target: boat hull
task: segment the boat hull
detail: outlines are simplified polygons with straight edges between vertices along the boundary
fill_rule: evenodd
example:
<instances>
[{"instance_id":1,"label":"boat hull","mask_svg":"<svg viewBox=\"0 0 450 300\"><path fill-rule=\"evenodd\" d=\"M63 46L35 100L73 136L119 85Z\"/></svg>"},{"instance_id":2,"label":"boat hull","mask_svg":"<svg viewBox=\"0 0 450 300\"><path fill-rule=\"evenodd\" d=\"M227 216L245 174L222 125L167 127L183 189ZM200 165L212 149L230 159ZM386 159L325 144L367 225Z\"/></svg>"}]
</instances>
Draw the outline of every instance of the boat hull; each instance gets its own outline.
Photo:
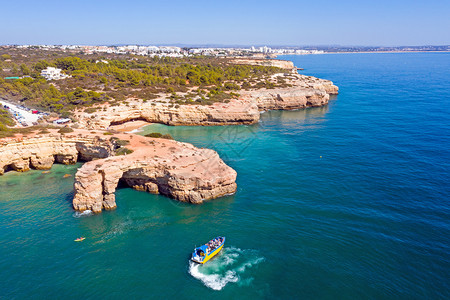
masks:
<instances>
[{"instance_id":1,"label":"boat hull","mask_svg":"<svg viewBox=\"0 0 450 300\"><path fill-rule=\"evenodd\" d=\"M216 255L222 250L223 246L223 243L222 245L206 256L205 257L203 261L197 263L203 264L210 260L212 258Z\"/></svg>"}]
</instances>

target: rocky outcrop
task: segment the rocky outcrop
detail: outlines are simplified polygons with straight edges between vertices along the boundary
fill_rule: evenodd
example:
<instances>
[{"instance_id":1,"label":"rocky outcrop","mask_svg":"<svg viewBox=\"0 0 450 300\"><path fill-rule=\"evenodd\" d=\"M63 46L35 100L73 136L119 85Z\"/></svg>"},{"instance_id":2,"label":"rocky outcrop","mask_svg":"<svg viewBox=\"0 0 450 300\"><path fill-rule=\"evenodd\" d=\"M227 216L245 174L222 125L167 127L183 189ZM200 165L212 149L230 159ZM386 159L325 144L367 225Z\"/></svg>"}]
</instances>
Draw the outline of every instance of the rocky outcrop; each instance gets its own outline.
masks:
<instances>
[{"instance_id":1,"label":"rocky outcrop","mask_svg":"<svg viewBox=\"0 0 450 300\"><path fill-rule=\"evenodd\" d=\"M22 172L32 169L50 169L55 162L66 164L74 163L78 160L88 161L76 173L74 186L75 190L75 196L73 200L73 207L78 211L91 210L98 213L105 209L112 209L116 208L115 191L120 180L135 189L152 193L161 194L184 202L199 203L207 199L211 199L236 192L236 172L222 161L215 151L207 149L199 149L190 144L178 142L172 140L147 138L142 136L126 134L118 134L112 137L102 138L83 130L78 130L78 135L68 137L56 134L43 137L28 138L19 142L13 142L3 143L0 147L0 175L9 170ZM118 140L127 143L126 147L134 152L130 154L121 156L114 156Z\"/></svg>"},{"instance_id":2,"label":"rocky outcrop","mask_svg":"<svg viewBox=\"0 0 450 300\"><path fill-rule=\"evenodd\" d=\"M325 92L330 95L337 95L339 90L339 88L335 85L334 85L332 81L322 79L311 76L302 75L298 74L294 74L289 76L293 76L295 86L310 89L320 90Z\"/></svg>"},{"instance_id":3,"label":"rocky outcrop","mask_svg":"<svg viewBox=\"0 0 450 300\"><path fill-rule=\"evenodd\" d=\"M10 169L20 172L28 171L30 168L42 170L50 169L54 162L65 164L73 164L79 160L91 160L94 158L101 158L108 157L113 151L113 146L108 140L92 137L88 138L68 137L57 135L41 138L33 138L18 142L8 143L0 147L0 176L7 170Z\"/></svg>"},{"instance_id":4,"label":"rocky outcrop","mask_svg":"<svg viewBox=\"0 0 450 300\"><path fill-rule=\"evenodd\" d=\"M330 81L297 74L291 73L287 74L273 74L273 82L279 75L289 86L281 88L269 89L260 89L245 91L241 89L239 99L234 99L227 103L215 103L211 105L174 105L165 101L158 102L135 100L130 100L127 105L110 106L92 114L81 113L78 117L80 124L84 127L92 129L106 129L110 126L134 120L142 120L152 123L160 123L168 125L230 125L253 124L259 121L261 111L276 109L297 109L324 105L328 103L331 94L337 94L338 88Z\"/></svg>"},{"instance_id":5,"label":"rocky outcrop","mask_svg":"<svg viewBox=\"0 0 450 300\"><path fill-rule=\"evenodd\" d=\"M329 95L325 91L313 89L268 89L255 92L241 94L244 99L247 97L254 100L256 103L259 111L276 110L287 110L319 106L325 105L329 99Z\"/></svg>"},{"instance_id":6,"label":"rocky outcrop","mask_svg":"<svg viewBox=\"0 0 450 300\"><path fill-rule=\"evenodd\" d=\"M10 169L22 172L31 169L50 169L54 162L72 164L79 160L88 161L78 171L75 177L73 207L80 211L89 210L100 212L104 209L112 209L116 208L115 191L120 181L135 189L152 193L158 193L184 202L197 203L236 192L236 172L222 161L215 151L206 149L199 149L189 144L169 140L155 139L134 135L117 134L115 138L128 140L127 148L135 152L124 156L113 156L116 144L112 140L95 136L95 133L79 129L72 136L54 135L3 144L0 148L0 175ZM330 81L297 74L291 62L275 60L255 60L251 61L242 61L237 63L268 65L285 69L286 73L274 74L268 80L282 87L267 89L241 90L238 98L226 103L216 103L212 105L174 105L167 99L161 98L145 102L136 98L118 106L104 106L102 110L94 113L79 113L77 117L79 121L78 126L85 129L106 129L111 125L122 123L133 120L142 120L170 125L223 125L252 124L259 121L261 111L280 109L295 109L323 105L327 104L332 94L337 94L338 88Z\"/></svg>"},{"instance_id":7,"label":"rocky outcrop","mask_svg":"<svg viewBox=\"0 0 450 300\"><path fill-rule=\"evenodd\" d=\"M229 194L234 193L236 189L236 172L222 161L215 151L207 149L199 149L189 144L169 140L153 139L135 136L143 146L127 156L111 157L105 159L92 161L85 164L79 169L75 177L75 196L73 202L74 209L81 211L88 210L100 212L104 209L108 210L116 207L115 197L114 193L120 180L135 189L152 193L158 193L184 202L197 203Z\"/></svg>"},{"instance_id":8,"label":"rocky outcrop","mask_svg":"<svg viewBox=\"0 0 450 300\"><path fill-rule=\"evenodd\" d=\"M330 95L338 94L338 87L334 85L331 81L320 79L314 77L295 74L288 75L289 81L288 81L293 87L269 89L265 89L249 91L245 91L241 93L241 99L256 103L259 111L276 110L289 110L310 107L314 107L326 105L330 99Z\"/></svg>"},{"instance_id":9,"label":"rocky outcrop","mask_svg":"<svg viewBox=\"0 0 450 300\"><path fill-rule=\"evenodd\" d=\"M118 124L134 120L142 120L153 123L160 123L170 125L188 125L192 126L197 125L219 125L253 124L259 120L259 112L257 106L243 101L233 101L229 103L219 103L211 106L193 105L183 105L176 107L168 103L153 103L138 101L125 105L108 107L105 111L100 111L93 114L82 114L79 118L79 122L84 127L92 129L106 129L111 125Z\"/></svg>"}]
</instances>

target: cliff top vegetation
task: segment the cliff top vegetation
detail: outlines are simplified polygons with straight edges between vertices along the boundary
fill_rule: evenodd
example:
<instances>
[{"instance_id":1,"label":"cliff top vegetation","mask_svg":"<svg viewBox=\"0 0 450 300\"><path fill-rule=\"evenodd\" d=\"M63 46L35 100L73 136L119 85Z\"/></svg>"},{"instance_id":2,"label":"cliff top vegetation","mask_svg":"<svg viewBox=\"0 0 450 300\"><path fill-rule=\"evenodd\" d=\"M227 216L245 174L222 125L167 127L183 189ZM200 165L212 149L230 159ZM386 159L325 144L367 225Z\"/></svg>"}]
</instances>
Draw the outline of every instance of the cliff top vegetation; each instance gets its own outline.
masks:
<instances>
[{"instance_id":1,"label":"cliff top vegetation","mask_svg":"<svg viewBox=\"0 0 450 300\"><path fill-rule=\"evenodd\" d=\"M0 97L22 103L29 107L58 113L66 118L76 109L92 109L98 104L107 102L111 105L117 105L129 98L149 100L165 95L174 105L191 104L209 104L226 101L238 95L240 89L263 88L272 88L277 86L267 80L272 74L285 72L277 67L232 64L229 59L208 57L165 58L118 54L90 55L60 51L46 51L35 49L0 49ZM49 66L59 68L72 77L62 80L46 80L40 76L41 71ZM20 79L4 79L7 77L20 77Z\"/></svg>"}]
</instances>

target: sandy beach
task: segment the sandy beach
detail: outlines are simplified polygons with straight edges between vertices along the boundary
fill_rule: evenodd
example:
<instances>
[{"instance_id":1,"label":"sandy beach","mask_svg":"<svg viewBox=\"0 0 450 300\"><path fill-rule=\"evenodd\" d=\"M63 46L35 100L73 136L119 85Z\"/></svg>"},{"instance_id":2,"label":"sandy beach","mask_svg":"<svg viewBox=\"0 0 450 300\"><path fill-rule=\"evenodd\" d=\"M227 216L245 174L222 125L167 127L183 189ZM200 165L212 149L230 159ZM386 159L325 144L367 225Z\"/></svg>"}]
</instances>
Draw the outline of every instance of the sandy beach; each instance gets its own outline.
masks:
<instances>
[{"instance_id":1,"label":"sandy beach","mask_svg":"<svg viewBox=\"0 0 450 300\"><path fill-rule=\"evenodd\" d=\"M137 121L132 121L117 125L113 125L109 127L110 129L115 130L121 132L129 132L140 129L141 128L148 125L153 124L148 122L140 120L135 120Z\"/></svg>"}]
</instances>

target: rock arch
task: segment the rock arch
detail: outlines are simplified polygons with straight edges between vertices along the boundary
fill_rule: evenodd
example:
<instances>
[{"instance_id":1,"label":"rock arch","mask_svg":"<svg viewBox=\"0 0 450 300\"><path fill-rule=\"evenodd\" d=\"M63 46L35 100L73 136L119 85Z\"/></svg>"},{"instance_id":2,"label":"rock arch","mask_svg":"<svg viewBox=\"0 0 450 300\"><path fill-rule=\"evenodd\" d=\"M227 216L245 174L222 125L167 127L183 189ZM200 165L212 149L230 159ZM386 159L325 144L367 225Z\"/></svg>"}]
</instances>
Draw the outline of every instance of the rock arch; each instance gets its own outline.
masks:
<instances>
[{"instance_id":1,"label":"rock arch","mask_svg":"<svg viewBox=\"0 0 450 300\"><path fill-rule=\"evenodd\" d=\"M9 170L14 170L20 172L24 172L33 169L43 170L51 168L54 163L73 164L80 160L87 161L98 158L104 158L110 156L114 151L114 146L110 143L108 139L102 139L93 137L89 138L54 136L55 137L31 138L23 141L10 143L0 147L0 175Z\"/></svg>"},{"instance_id":2,"label":"rock arch","mask_svg":"<svg viewBox=\"0 0 450 300\"><path fill-rule=\"evenodd\" d=\"M115 193L119 180L123 180L126 184L135 189L148 192L161 194L184 202L199 203L207 199L212 199L236 192L236 185L235 181L237 173L223 162L215 151L207 149L199 149L189 144L166 140L156 145L152 144L152 147L141 148L130 155L111 157L86 163L80 168L75 176L75 196L73 200L73 208L79 211L91 210L97 213L116 208ZM164 151L157 152L158 155L152 153L153 147L163 147L164 143Z\"/></svg>"}]
</instances>

